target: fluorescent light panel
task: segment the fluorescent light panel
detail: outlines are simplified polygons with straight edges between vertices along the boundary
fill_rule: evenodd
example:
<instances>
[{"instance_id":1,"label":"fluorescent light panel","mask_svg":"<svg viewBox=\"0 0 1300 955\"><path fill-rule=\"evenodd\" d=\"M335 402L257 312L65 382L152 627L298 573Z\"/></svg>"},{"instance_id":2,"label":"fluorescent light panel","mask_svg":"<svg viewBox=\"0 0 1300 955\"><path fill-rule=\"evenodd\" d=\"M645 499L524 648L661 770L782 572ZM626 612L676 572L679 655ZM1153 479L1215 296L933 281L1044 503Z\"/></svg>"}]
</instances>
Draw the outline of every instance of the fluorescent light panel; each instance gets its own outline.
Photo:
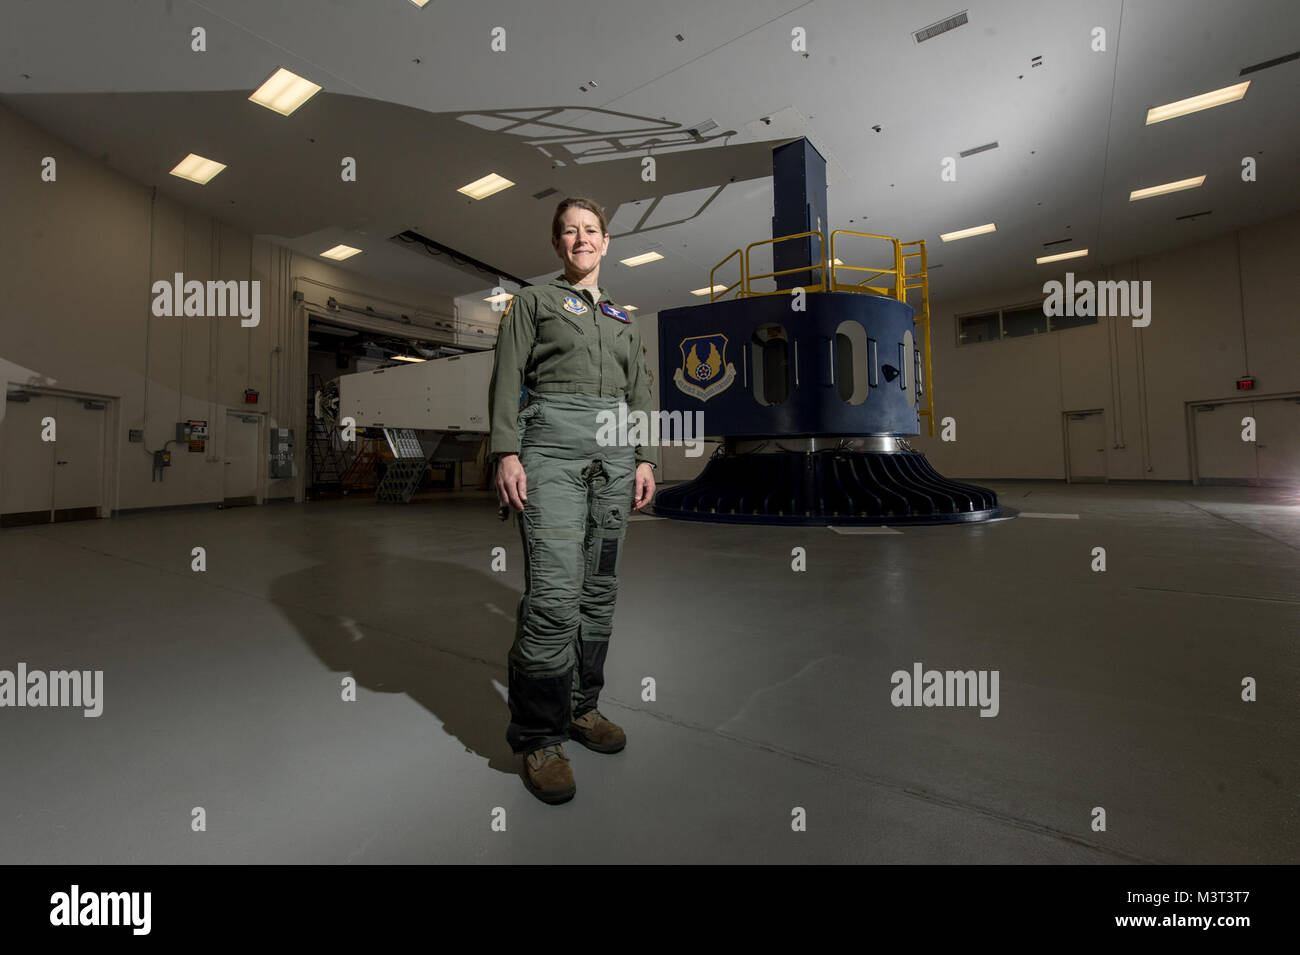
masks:
<instances>
[{"instance_id":1,"label":"fluorescent light panel","mask_svg":"<svg viewBox=\"0 0 1300 955\"><path fill-rule=\"evenodd\" d=\"M216 175L226 168L225 164L190 153L170 171L170 174L201 184L206 184Z\"/></svg>"},{"instance_id":2,"label":"fluorescent light panel","mask_svg":"<svg viewBox=\"0 0 1300 955\"><path fill-rule=\"evenodd\" d=\"M708 295L718 292L724 291L728 286L716 285L715 286L692 290L691 294L699 296Z\"/></svg>"},{"instance_id":3,"label":"fluorescent light panel","mask_svg":"<svg viewBox=\"0 0 1300 955\"><path fill-rule=\"evenodd\" d=\"M952 241L964 238L997 231L994 223L987 224L940 235L941 240L945 242Z\"/></svg>"},{"instance_id":4,"label":"fluorescent light panel","mask_svg":"<svg viewBox=\"0 0 1300 955\"><path fill-rule=\"evenodd\" d=\"M1087 256L1089 250L1083 249L1074 251L1039 257L1036 260L1036 264L1043 264Z\"/></svg>"},{"instance_id":5,"label":"fluorescent light panel","mask_svg":"<svg viewBox=\"0 0 1300 955\"><path fill-rule=\"evenodd\" d=\"M257 89L249 98L253 102L272 110L284 116L290 115L318 92L322 87L284 68L280 68Z\"/></svg>"},{"instance_id":6,"label":"fluorescent light panel","mask_svg":"<svg viewBox=\"0 0 1300 955\"><path fill-rule=\"evenodd\" d=\"M514 296L510 293L506 292L502 292L502 293L484 298L484 301L489 302L502 302L511 300Z\"/></svg>"},{"instance_id":7,"label":"fluorescent light panel","mask_svg":"<svg viewBox=\"0 0 1300 955\"><path fill-rule=\"evenodd\" d=\"M1206 177L1205 174L1201 176L1132 191L1130 195L1130 201L1134 201L1198 187L1202 185Z\"/></svg>"},{"instance_id":8,"label":"fluorescent light panel","mask_svg":"<svg viewBox=\"0 0 1300 955\"><path fill-rule=\"evenodd\" d=\"M656 252L647 252L636 256L620 260L620 263L632 267L662 259L662 255Z\"/></svg>"},{"instance_id":9,"label":"fluorescent light panel","mask_svg":"<svg viewBox=\"0 0 1300 955\"><path fill-rule=\"evenodd\" d=\"M346 259L362 251L362 250L344 245L338 245L320 254L324 257L339 261Z\"/></svg>"},{"instance_id":10,"label":"fluorescent light panel","mask_svg":"<svg viewBox=\"0 0 1300 955\"><path fill-rule=\"evenodd\" d=\"M514 185L515 183L495 173L491 173L456 190L474 199L483 199Z\"/></svg>"},{"instance_id":11,"label":"fluorescent light panel","mask_svg":"<svg viewBox=\"0 0 1300 955\"><path fill-rule=\"evenodd\" d=\"M1241 100L1247 91L1251 81L1245 82L1149 109L1144 125L1149 125L1210 108Z\"/></svg>"}]
</instances>

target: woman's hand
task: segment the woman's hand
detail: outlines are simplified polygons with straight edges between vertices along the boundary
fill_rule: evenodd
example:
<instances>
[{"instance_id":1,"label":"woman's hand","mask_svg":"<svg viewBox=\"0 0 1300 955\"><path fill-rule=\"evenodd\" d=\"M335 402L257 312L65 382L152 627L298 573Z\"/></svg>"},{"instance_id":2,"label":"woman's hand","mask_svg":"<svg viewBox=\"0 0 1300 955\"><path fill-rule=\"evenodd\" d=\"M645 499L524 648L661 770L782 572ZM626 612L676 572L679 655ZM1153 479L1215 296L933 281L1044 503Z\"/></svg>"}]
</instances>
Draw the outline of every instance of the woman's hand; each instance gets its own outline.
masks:
<instances>
[{"instance_id":1,"label":"woman's hand","mask_svg":"<svg viewBox=\"0 0 1300 955\"><path fill-rule=\"evenodd\" d=\"M639 510L649 503L655 492L656 486L654 478L654 469L648 462L642 462L637 465L635 476L635 488L633 510Z\"/></svg>"},{"instance_id":2,"label":"woman's hand","mask_svg":"<svg viewBox=\"0 0 1300 955\"><path fill-rule=\"evenodd\" d=\"M526 474L517 454L511 453L499 457L496 476L496 488L501 506L509 506L520 512L524 511L526 500Z\"/></svg>"}]
</instances>

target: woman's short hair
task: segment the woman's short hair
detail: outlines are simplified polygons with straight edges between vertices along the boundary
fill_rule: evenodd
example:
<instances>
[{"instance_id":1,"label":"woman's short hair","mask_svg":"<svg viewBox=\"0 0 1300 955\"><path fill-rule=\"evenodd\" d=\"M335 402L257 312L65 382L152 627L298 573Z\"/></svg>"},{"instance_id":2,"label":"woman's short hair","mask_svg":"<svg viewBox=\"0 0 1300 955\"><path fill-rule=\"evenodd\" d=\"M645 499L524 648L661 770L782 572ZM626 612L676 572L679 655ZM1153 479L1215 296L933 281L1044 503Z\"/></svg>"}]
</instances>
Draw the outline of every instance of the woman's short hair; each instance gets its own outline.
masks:
<instances>
[{"instance_id":1,"label":"woman's short hair","mask_svg":"<svg viewBox=\"0 0 1300 955\"><path fill-rule=\"evenodd\" d=\"M570 208L578 208L588 210L596 215L600 224L602 234L608 234L606 215L600 205L588 198L582 197L569 197L560 202L557 207L553 218L552 229L553 239L560 236L563 215Z\"/></svg>"}]
</instances>

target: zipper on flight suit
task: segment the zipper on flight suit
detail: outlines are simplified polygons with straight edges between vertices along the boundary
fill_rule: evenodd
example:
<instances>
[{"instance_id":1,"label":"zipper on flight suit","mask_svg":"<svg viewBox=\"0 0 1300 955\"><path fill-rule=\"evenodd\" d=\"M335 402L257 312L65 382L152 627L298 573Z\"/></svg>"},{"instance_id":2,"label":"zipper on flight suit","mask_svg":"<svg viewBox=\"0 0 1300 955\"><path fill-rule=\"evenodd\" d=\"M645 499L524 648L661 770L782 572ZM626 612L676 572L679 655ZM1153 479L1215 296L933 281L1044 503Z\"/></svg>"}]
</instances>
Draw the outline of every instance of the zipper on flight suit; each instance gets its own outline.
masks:
<instances>
[{"instance_id":1,"label":"zipper on flight suit","mask_svg":"<svg viewBox=\"0 0 1300 955\"><path fill-rule=\"evenodd\" d=\"M581 334L585 335L585 333L579 324L571 319L557 312L553 313L556 317L560 318L566 322L577 331Z\"/></svg>"},{"instance_id":2,"label":"zipper on flight suit","mask_svg":"<svg viewBox=\"0 0 1300 955\"><path fill-rule=\"evenodd\" d=\"M600 322L598 314L599 304L598 292L593 294L591 298L586 300L593 303L592 310L593 322L597 335L598 385L598 395L603 396L603 342L600 327Z\"/></svg>"}]
</instances>

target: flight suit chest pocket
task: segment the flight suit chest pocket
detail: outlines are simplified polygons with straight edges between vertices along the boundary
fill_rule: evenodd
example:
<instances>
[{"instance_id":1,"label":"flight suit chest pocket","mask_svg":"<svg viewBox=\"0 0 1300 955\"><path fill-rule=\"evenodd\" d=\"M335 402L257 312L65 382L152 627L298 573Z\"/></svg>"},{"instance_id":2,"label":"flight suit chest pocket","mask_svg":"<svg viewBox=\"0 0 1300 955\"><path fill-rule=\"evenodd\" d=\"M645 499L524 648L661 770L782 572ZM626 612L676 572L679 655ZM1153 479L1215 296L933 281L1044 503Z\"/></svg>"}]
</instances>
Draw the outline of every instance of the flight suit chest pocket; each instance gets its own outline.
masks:
<instances>
[{"instance_id":1,"label":"flight suit chest pocket","mask_svg":"<svg viewBox=\"0 0 1300 955\"><path fill-rule=\"evenodd\" d=\"M549 312L538 317L538 334L546 340L566 340L568 336L565 331L565 327L580 336L585 336L585 331L577 320L559 312Z\"/></svg>"},{"instance_id":2,"label":"flight suit chest pocket","mask_svg":"<svg viewBox=\"0 0 1300 955\"><path fill-rule=\"evenodd\" d=\"M595 577L616 577L619 571L621 552L627 525L625 508L619 505L611 505L592 510L587 573Z\"/></svg>"}]
</instances>

